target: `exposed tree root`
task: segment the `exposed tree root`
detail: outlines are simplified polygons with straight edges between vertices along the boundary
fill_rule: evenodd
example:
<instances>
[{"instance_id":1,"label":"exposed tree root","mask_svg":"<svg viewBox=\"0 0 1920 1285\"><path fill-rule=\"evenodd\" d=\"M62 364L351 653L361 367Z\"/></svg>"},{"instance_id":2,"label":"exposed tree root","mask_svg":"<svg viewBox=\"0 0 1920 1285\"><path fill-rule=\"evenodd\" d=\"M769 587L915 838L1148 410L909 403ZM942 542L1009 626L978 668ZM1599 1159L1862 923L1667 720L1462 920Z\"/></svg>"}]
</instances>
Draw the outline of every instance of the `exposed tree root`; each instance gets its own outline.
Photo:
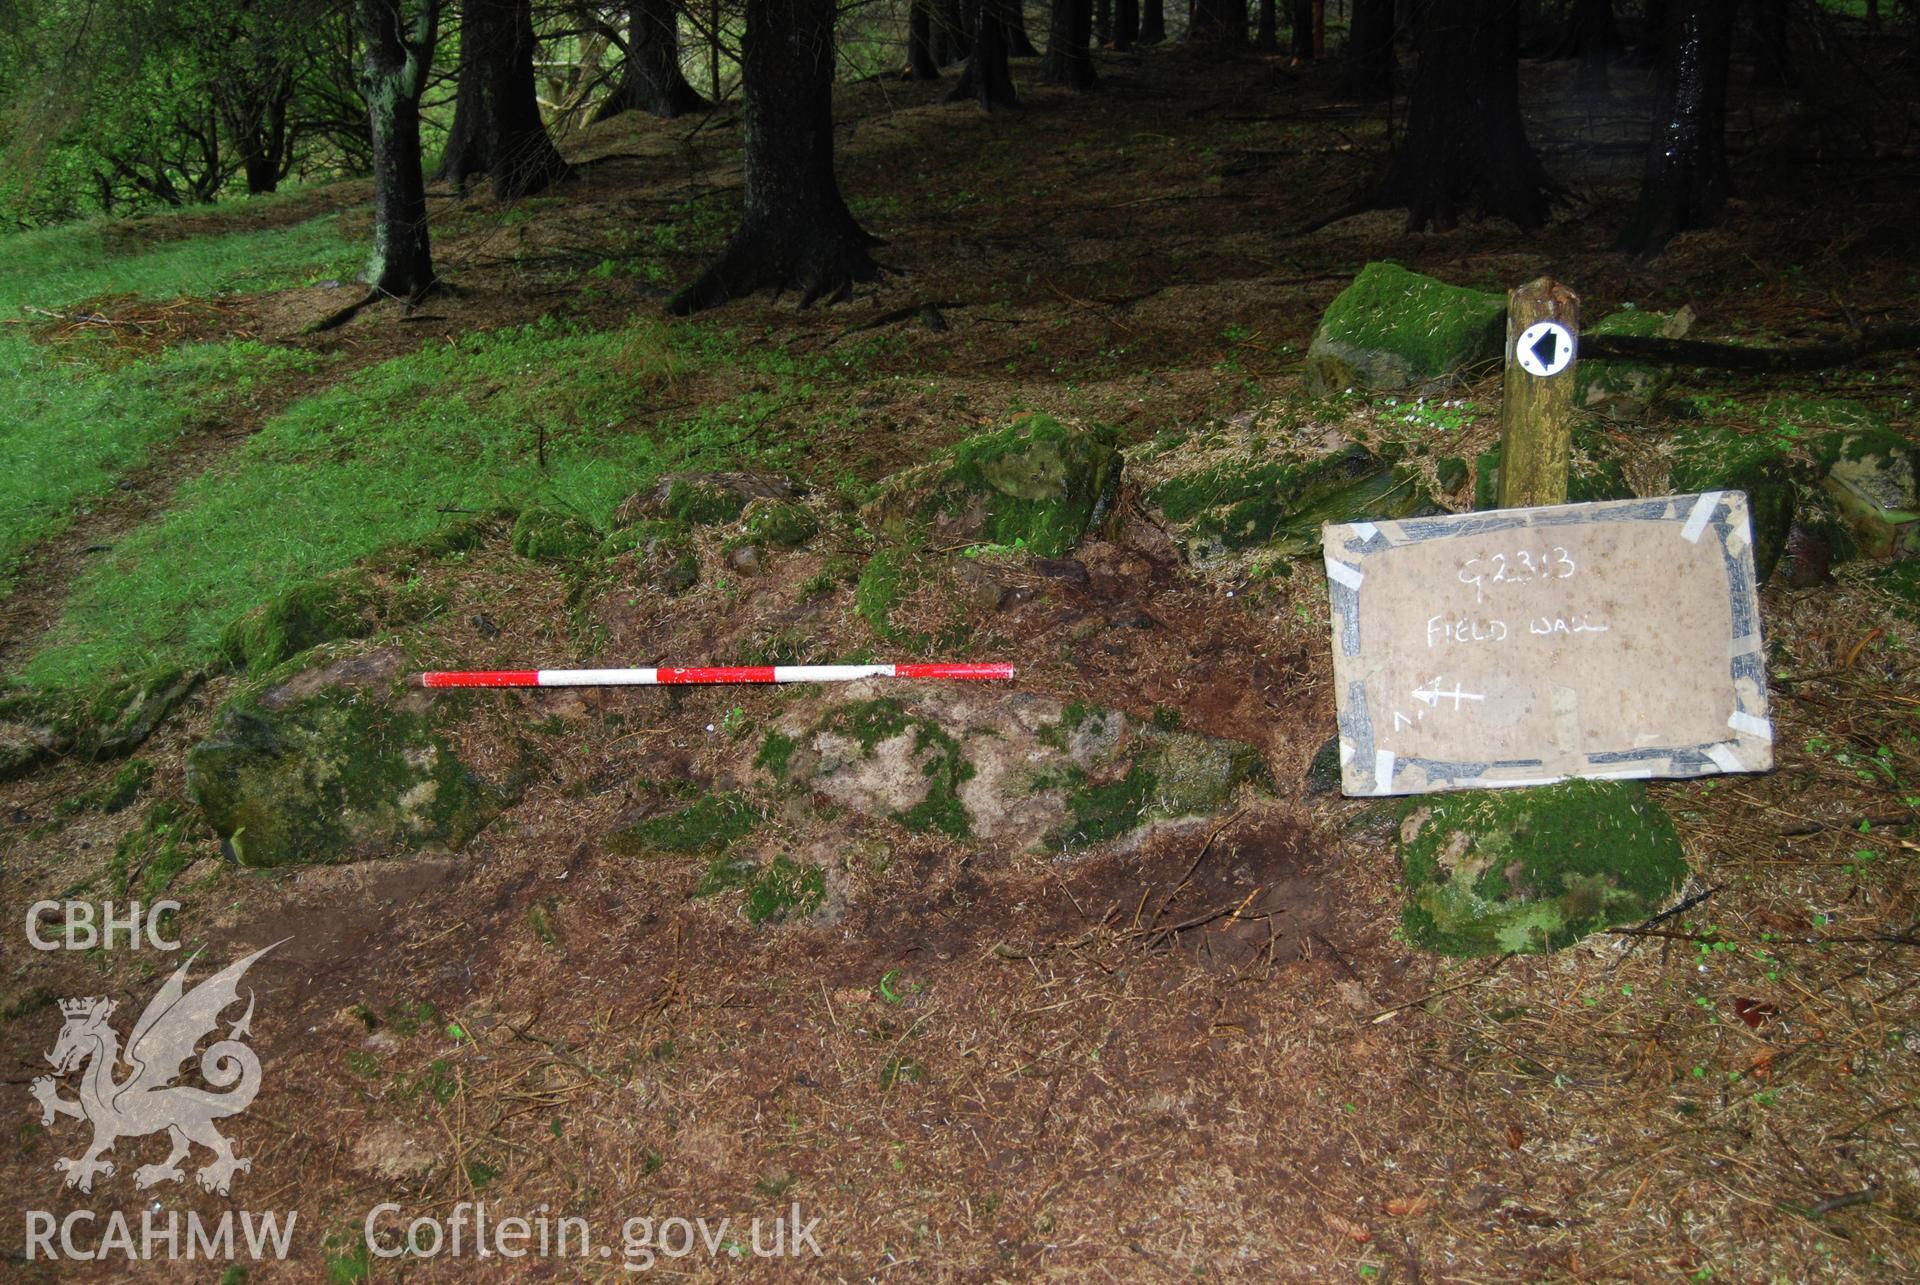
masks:
<instances>
[{"instance_id":1,"label":"exposed tree root","mask_svg":"<svg viewBox=\"0 0 1920 1285\"><path fill-rule=\"evenodd\" d=\"M744 226L703 274L668 303L669 313L687 315L771 288L776 296L790 289L799 291L802 309L824 299L833 304L851 299L854 284L879 280L886 270L874 260L869 250L881 242L848 220L846 228L799 237L780 237Z\"/></svg>"},{"instance_id":2,"label":"exposed tree root","mask_svg":"<svg viewBox=\"0 0 1920 1285\"><path fill-rule=\"evenodd\" d=\"M1725 370L1765 371L1790 371L1820 369L1843 365L1879 353L1903 349L1920 350L1920 324L1908 323L1863 329L1849 339L1839 342L1792 347L1761 348L1693 340L1621 335L1583 336L1579 345L1582 358L1620 360L1670 366L1694 366Z\"/></svg>"}]
</instances>

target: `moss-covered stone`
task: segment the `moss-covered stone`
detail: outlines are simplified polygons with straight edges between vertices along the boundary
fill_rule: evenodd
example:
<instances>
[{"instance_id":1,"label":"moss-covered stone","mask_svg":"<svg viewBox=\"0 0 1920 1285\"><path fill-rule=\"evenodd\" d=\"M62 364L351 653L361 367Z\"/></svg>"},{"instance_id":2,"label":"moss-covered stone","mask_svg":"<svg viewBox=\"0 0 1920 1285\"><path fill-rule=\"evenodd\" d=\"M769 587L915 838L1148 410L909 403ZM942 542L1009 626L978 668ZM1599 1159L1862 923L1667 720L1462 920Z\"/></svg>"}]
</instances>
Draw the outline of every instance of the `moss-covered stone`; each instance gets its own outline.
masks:
<instances>
[{"instance_id":1,"label":"moss-covered stone","mask_svg":"<svg viewBox=\"0 0 1920 1285\"><path fill-rule=\"evenodd\" d=\"M1437 391L1468 367L1501 359L1507 303L1503 296L1450 285L1385 261L1366 264L1356 280L1329 305L1312 340L1305 365L1309 390L1322 397L1350 389Z\"/></svg>"},{"instance_id":2,"label":"moss-covered stone","mask_svg":"<svg viewBox=\"0 0 1920 1285\"><path fill-rule=\"evenodd\" d=\"M324 642L369 636L377 626L378 597L365 573L351 570L299 584L231 621L222 633L219 648L222 659L235 670L261 672Z\"/></svg>"},{"instance_id":3,"label":"moss-covered stone","mask_svg":"<svg viewBox=\"0 0 1920 1285\"><path fill-rule=\"evenodd\" d=\"M504 793L482 781L462 763L436 724L447 704L398 687L399 656L390 653L303 671L290 681L236 698L224 711L211 737L193 748L187 757L187 792L234 861L250 866L348 861L431 846L459 847L491 821L508 801Z\"/></svg>"},{"instance_id":4,"label":"moss-covered stone","mask_svg":"<svg viewBox=\"0 0 1920 1285\"><path fill-rule=\"evenodd\" d=\"M1687 872L1680 841L1672 823L1637 782L1570 781L1547 787L1423 796L1409 800L1402 812L1400 858L1407 899L1402 923L1410 941L1439 953L1461 956L1552 952L1591 932L1651 917L1675 894Z\"/></svg>"},{"instance_id":5,"label":"moss-covered stone","mask_svg":"<svg viewBox=\"0 0 1920 1285\"><path fill-rule=\"evenodd\" d=\"M891 810L892 818L913 832L937 831L959 839L970 835L969 818L959 799L959 788L974 776L974 766L965 758L956 739L935 721L913 717L897 699L881 698L836 707L819 723L814 732L851 738L863 757L871 758L883 742L911 736L902 753L926 784L921 798Z\"/></svg>"},{"instance_id":6,"label":"moss-covered stone","mask_svg":"<svg viewBox=\"0 0 1920 1285\"><path fill-rule=\"evenodd\" d=\"M1306 463L1222 464L1195 474L1174 477L1154 489L1150 496L1170 521L1189 524L1185 539L1189 559L1198 565L1214 561L1234 551L1258 547L1288 557L1318 550L1321 524L1332 521L1392 520L1436 511L1433 499L1415 472L1385 461L1356 443L1332 455Z\"/></svg>"},{"instance_id":7,"label":"moss-covered stone","mask_svg":"<svg viewBox=\"0 0 1920 1285\"><path fill-rule=\"evenodd\" d=\"M685 808L637 822L611 832L605 841L609 851L627 855L685 855L726 849L753 831L761 821L759 811L738 795L714 794L702 797Z\"/></svg>"},{"instance_id":8,"label":"moss-covered stone","mask_svg":"<svg viewBox=\"0 0 1920 1285\"><path fill-rule=\"evenodd\" d=\"M1164 731L1151 725L1137 729L1137 739L1124 775L1096 781L1077 771L1068 772L1066 804L1072 818L1049 836L1049 845L1060 850L1091 847L1122 836L1150 822L1211 815L1223 809L1244 783L1266 780L1265 766L1258 753L1249 745L1186 733ZM1092 711L1096 720L1109 711Z\"/></svg>"},{"instance_id":9,"label":"moss-covered stone","mask_svg":"<svg viewBox=\"0 0 1920 1285\"><path fill-rule=\"evenodd\" d=\"M770 548L793 549L804 545L819 532L819 523L810 510L800 504L784 501L756 501L747 511L743 541Z\"/></svg>"},{"instance_id":10,"label":"moss-covered stone","mask_svg":"<svg viewBox=\"0 0 1920 1285\"><path fill-rule=\"evenodd\" d=\"M676 480L670 484L664 506L665 512L673 518L695 525L712 525L737 520L746 505L746 497L734 490L694 480Z\"/></svg>"},{"instance_id":11,"label":"moss-covered stone","mask_svg":"<svg viewBox=\"0 0 1920 1285\"><path fill-rule=\"evenodd\" d=\"M536 561L549 562L567 562L584 558L600 544L601 536L592 526L572 514L550 509L530 509L520 514L511 531L510 546L516 554Z\"/></svg>"},{"instance_id":12,"label":"moss-covered stone","mask_svg":"<svg viewBox=\"0 0 1920 1285\"><path fill-rule=\"evenodd\" d=\"M0 690L0 782L22 776L53 758L68 752L85 720L85 702L76 693L44 691L11 686Z\"/></svg>"},{"instance_id":13,"label":"moss-covered stone","mask_svg":"<svg viewBox=\"0 0 1920 1285\"><path fill-rule=\"evenodd\" d=\"M894 476L866 509L867 522L898 539L926 527L945 540L972 540L1025 549L1039 556L1060 556L1076 546L1109 515L1124 464L1112 429L1068 427L1046 414L1023 415L1007 428L966 439L934 463Z\"/></svg>"},{"instance_id":14,"label":"moss-covered stone","mask_svg":"<svg viewBox=\"0 0 1920 1285\"><path fill-rule=\"evenodd\" d=\"M1747 494L1754 542L1753 551L1757 580L1763 583L1770 577L1786 547L1799 495L1798 468L1790 445L1770 436L1737 434L1709 425L1694 425L1680 431L1672 441L1671 487L1675 494L1736 490Z\"/></svg>"},{"instance_id":15,"label":"moss-covered stone","mask_svg":"<svg viewBox=\"0 0 1920 1285\"><path fill-rule=\"evenodd\" d=\"M1870 428L1824 434L1815 443L1816 456L1827 468L1823 485L1863 556L1881 558L1920 554L1920 444L1888 428Z\"/></svg>"},{"instance_id":16,"label":"moss-covered stone","mask_svg":"<svg viewBox=\"0 0 1920 1285\"><path fill-rule=\"evenodd\" d=\"M985 697L931 686L907 696L853 699L836 691L819 711L793 710L767 731L752 753L753 764L799 806L848 808L866 815L887 817L914 831L1011 845L1018 850L1079 850L1128 835L1150 822L1212 815L1227 806L1245 784L1264 779L1264 765L1252 747L1138 721L1121 711L1077 703L1067 707L1030 693L1012 692Z\"/></svg>"},{"instance_id":17,"label":"moss-covered stone","mask_svg":"<svg viewBox=\"0 0 1920 1285\"><path fill-rule=\"evenodd\" d=\"M1672 368L1643 363L1582 358L1575 369L1575 404L1585 408L1607 410L1616 414L1636 414L1650 405L1671 382ZM1611 313L1583 329L1583 336L1625 336L1651 338L1683 338L1690 330L1694 315L1686 307L1672 315L1626 307Z\"/></svg>"}]
</instances>

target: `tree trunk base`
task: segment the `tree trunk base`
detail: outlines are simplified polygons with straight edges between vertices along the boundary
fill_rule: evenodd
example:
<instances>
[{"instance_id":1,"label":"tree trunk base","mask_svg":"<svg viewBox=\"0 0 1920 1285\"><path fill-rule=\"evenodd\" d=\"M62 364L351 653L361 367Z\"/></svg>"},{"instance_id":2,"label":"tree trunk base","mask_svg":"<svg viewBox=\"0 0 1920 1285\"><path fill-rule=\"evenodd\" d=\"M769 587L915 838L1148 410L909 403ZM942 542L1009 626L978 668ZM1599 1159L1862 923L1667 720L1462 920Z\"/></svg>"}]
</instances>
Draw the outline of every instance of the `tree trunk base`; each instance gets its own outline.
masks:
<instances>
[{"instance_id":1,"label":"tree trunk base","mask_svg":"<svg viewBox=\"0 0 1920 1285\"><path fill-rule=\"evenodd\" d=\"M770 288L776 296L790 289L799 291L802 309L818 301L843 302L850 298L854 284L879 280L884 271L869 252L879 241L859 227L848 213L834 219L806 220L818 229L797 237L782 237L773 231L744 224L704 273L669 302L668 311L684 316Z\"/></svg>"},{"instance_id":2,"label":"tree trunk base","mask_svg":"<svg viewBox=\"0 0 1920 1285\"><path fill-rule=\"evenodd\" d=\"M620 84L592 115L592 121L597 123L629 110L640 110L661 119L675 119L682 116L703 113L712 109L713 105L682 78L676 78L676 82L663 93L650 94L631 82Z\"/></svg>"}]
</instances>

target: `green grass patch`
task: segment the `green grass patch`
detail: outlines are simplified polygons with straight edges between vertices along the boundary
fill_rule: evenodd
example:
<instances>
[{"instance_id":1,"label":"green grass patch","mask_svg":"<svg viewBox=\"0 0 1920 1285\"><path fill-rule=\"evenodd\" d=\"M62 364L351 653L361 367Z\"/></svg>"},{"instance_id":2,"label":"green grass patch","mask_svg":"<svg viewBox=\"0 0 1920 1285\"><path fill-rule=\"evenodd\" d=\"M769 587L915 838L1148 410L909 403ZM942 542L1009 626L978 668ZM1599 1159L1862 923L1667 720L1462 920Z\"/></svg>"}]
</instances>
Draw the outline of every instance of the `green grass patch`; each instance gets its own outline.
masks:
<instances>
[{"instance_id":1,"label":"green grass patch","mask_svg":"<svg viewBox=\"0 0 1920 1285\"><path fill-rule=\"evenodd\" d=\"M259 391L268 381L317 364L313 356L248 342L188 345L108 369L63 361L27 337L26 324L38 318L26 308L58 311L78 301L105 294L155 299L274 289L348 269L355 252L327 218L287 228L184 240L133 253L120 252L105 225L91 223L0 238L0 319L13 324L0 326L0 593L7 592L22 552L66 526L77 503L105 492L115 479L143 462L160 446Z\"/></svg>"},{"instance_id":2,"label":"green grass patch","mask_svg":"<svg viewBox=\"0 0 1920 1285\"><path fill-rule=\"evenodd\" d=\"M440 510L542 507L607 530L618 502L669 470L747 463L760 468L796 467L808 460L808 431L788 424L788 412L812 399L817 382L843 379L858 370L845 353L809 362L783 353L746 350L731 336L647 321L600 333L549 320L520 329L481 334L386 361L284 410L220 465L184 486L168 514L125 539L75 587L61 621L24 673L42 687L74 685L166 657L193 664L212 658L226 623L255 603L391 546L423 539L449 521ZM761 389L666 420L654 411L689 366L722 363L761 374Z\"/></svg>"}]
</instances>

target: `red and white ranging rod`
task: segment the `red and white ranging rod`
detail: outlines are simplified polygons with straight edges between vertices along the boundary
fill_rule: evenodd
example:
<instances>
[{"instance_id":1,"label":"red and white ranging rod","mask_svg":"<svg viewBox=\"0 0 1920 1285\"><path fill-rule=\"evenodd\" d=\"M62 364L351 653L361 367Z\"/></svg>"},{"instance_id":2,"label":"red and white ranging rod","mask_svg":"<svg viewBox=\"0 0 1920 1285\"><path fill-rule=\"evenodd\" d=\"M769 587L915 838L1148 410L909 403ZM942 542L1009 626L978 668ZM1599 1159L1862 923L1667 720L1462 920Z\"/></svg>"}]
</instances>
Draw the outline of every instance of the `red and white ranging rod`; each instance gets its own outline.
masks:
<instances>
[{"instance_id":1,"label":"red and white ranging rod","mask_svg":"<svg viewBox=\"0 0 1920 1285\"><path fill-rule=\"evenodd\" d=\"M894 664L686 667L540 670L445 671L420 673L417 685L429 688L481 687L496 688L716 684L768 684L806 682L842 682L876 677L941 680L984 680L1011 679L1014 666L1000 663L902 663Z\"/></svg>"}]
</instances>

